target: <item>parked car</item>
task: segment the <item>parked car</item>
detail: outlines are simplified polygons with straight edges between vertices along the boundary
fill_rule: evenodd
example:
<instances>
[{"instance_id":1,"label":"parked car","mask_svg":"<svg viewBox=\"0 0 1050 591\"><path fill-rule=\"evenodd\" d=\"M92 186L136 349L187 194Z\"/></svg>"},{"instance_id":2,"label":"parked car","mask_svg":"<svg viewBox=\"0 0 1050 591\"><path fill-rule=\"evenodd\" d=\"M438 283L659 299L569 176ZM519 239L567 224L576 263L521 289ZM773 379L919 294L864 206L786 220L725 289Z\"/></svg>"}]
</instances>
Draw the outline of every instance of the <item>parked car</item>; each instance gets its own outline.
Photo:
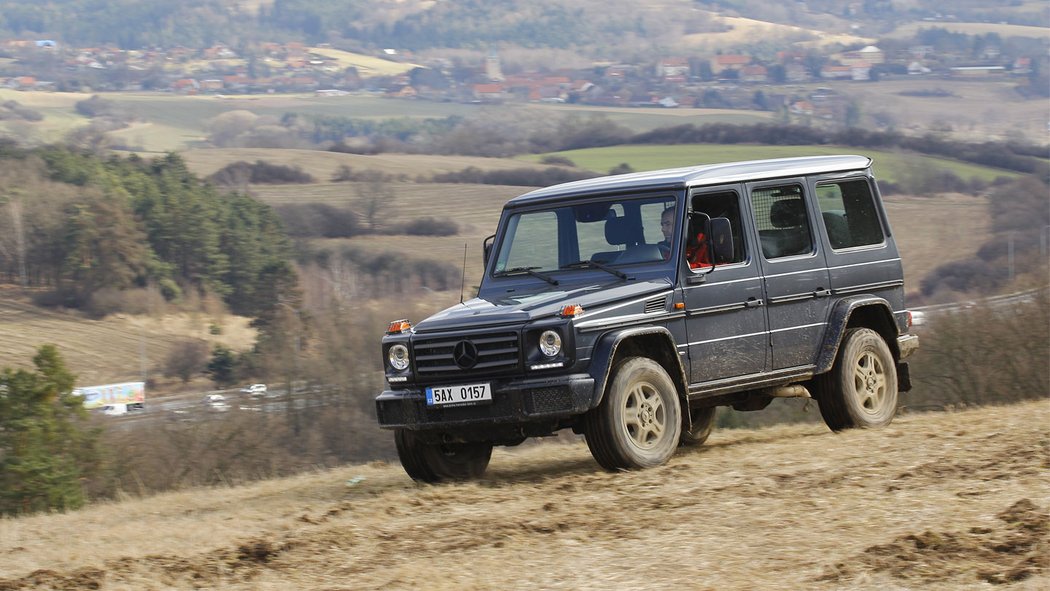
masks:
<instances>
[{"instance_id":1,"label":"parked car","mask_svg":"<svg viewBox=\"0 0 1050 591\"><path fill-rule=\"evenodd\" d=\"M918 346L905 305L902 264L867 157L843 155L728 163L604 177L538 189L507 202L495 234L483 243L485 271L476 297L416 323L392 321L381 345L387 387L376 399L379 426L392 430L400 461L411 479L429 482L476 477L485 471L494 445L511 446L565 429L584 435L596 463L611 471L660 466L682 445L699 445L709 437L718 405L749 412L764 409L776 397L813 397L831 430L885 426L896 413L898 393L911 389L907 359Z\"/></svg>"},{"instance_id":2,"label":"parked car","mask_svg":"<svg viewBox=\"0 0 1050 591\"><path fill-rule=\"evenodd\" d=\"M259 383L260 384L253 384L240 389L241 394L247 394L253 396L264 396L267 392L267 385Z\"/></svg>"}]
</instances>

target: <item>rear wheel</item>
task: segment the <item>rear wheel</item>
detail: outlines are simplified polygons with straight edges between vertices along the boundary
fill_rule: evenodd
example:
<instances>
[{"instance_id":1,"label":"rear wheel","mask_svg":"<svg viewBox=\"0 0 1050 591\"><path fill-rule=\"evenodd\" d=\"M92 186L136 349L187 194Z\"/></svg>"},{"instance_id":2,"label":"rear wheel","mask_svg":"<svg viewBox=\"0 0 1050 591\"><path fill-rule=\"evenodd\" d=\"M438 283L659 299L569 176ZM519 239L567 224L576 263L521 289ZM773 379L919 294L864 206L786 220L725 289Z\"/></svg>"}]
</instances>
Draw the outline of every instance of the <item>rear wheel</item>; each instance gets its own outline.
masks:
<instances>
[{"instance_id":1,"label":"rear wheel","mask_svg":"<svg viewBox=\"0 0 1050 591\"><path fill-rule=\"evenodd\" d=\"M401 464L407 473L413 480L430 483L452 480L466 480L480 477L484 472L490 460L493 447L491 443L464 443L446 444L424 442L414 431L398 428L395 432L395 442Z\"/></svg>"},{"instance_id":2,"label":"rear wheel","mask_svg":"<svg viewBox=\"0 0 1050 591\"><path fill-rule=\"evenodd\" d=\"M704 443L709 437L714 427L716 411L716 407L707 407L709 408L690 409L692 427L688 430L683 430L680 437L680 444L684 446L698 446Z\"/></svg>"},{"instance_id":3,"label":"rear wheel","mask_svg":"<svg viewBox=\"0 0 1050 591\"><path fill-rule=\"evenodd\" d=\"M618 365L601 404L584 417L585 437L592 455L601 466L609 470L626 470L652 467L665 463L675 452L681 433L681 409L675 386L663 367L650 359L635 356Z\"/></svg>"},{"instance_id":4,"label":"rear wheel","mask_svg":"<svg viewBox=\"0 0 1050 591\"><path fill-rule=\"evenodd\" d=\"M898 400L898 386L895 362L887 344L876 331L865 328L854 328L846 331L835 363L830 372L817 377L814 381L819 407L826 424L835 431L851 428L863 428L883 426L890 423L895 414Z\"/></svg>"}]
</instances>

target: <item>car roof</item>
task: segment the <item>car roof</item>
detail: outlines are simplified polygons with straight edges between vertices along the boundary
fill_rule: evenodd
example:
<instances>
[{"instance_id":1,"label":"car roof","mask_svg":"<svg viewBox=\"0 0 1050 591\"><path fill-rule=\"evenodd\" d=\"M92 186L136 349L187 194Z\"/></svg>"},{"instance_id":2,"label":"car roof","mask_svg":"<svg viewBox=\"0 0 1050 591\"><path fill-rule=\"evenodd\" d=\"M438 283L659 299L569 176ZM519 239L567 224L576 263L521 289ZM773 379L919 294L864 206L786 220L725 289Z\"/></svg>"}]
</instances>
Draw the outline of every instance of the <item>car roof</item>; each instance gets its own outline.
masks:
<instances>
[{"instance_id":1,"label":"car roof","mask_svg":"<svg viewBox=\"0 0 1050 591\"><path fill-rule=\"evenodd\" d=\"M712 164L608 176L565 183L535 190L512 199L507 204L508 208L586 194L642 190L673 189L818 174L867 169L871 163L871 158L855 155L832 155L824 156L785 158Z\"/></svg>"}]
</instances>

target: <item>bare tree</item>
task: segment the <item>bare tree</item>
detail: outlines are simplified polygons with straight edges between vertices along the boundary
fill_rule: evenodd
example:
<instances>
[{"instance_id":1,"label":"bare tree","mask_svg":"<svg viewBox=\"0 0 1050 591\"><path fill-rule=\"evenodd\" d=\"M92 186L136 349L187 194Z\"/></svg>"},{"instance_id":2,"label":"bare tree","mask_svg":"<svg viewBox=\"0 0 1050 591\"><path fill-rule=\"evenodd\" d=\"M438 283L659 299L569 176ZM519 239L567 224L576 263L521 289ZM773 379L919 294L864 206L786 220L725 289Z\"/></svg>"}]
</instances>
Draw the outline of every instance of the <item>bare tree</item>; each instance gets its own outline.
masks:
<instances>
[{"instance_id":1,"label":"bare tree","mask_svg":"<svg viewBox=\"0 0 1050 591\"><path fill-rule=\"evenodd\" d=\"M195 375L203 373L209 359L210 349L206 342L199 340L191 340L181 342L171 349L164 362L164 376L169 377L178 377L184 383L189 382Z\"/></svg>"}]
</instances>

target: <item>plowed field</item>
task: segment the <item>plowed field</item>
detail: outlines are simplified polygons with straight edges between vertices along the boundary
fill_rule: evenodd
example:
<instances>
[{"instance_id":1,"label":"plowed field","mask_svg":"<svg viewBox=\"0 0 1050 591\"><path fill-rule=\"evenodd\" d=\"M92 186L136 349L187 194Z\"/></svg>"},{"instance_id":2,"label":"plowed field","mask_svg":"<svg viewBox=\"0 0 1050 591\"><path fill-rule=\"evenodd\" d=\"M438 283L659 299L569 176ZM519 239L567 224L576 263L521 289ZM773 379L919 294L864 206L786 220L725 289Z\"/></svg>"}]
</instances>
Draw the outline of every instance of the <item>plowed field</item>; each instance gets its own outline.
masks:
<instances>
[{"instance_id":1,"label":"plowed field","mask_svg":"<svg viewBox=\"0 0 1050 591\"><path fill-rule=\"evenodd\" d=\"M1006 407L902 416L886 429L833 434L816 424L715 432L707 446L681 451L667 465L647 471L613 474L600 471L581 442L550 442L497 452L483 481L437 486L415 485L396 466L377 463L233 488L188 491L95 506L70 514L0 520L0 589L426 589L430 590L501 589L1050 589L1050 405L1043 401Z\"/></svg>"}]
</instances>

